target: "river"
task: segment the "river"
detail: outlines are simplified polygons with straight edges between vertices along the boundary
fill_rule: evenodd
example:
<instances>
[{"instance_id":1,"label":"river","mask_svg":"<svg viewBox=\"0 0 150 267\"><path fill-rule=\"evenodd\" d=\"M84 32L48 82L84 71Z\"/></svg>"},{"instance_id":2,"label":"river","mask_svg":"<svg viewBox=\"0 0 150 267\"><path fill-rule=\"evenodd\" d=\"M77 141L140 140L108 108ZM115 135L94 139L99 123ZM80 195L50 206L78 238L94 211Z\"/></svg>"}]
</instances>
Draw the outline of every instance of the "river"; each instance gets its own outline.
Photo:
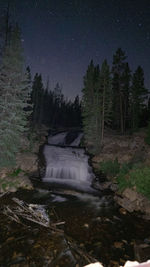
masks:
<instances>
[{"instance_id":1,"label":"river","mask_svg":"<svg viewBox=\"0 0 150 267\"><path fill-rule=\"evenodd\" d=\"M82 267L86 262L86 258L82 259L82 253L73 253L71 247L68 247L69 242L75 242L78 252L81 251L88 254L91 258L101 262L107 267L124 265L127 260L138 260L137 244L142 243L146 244L149 242L150 232L149 223L132 214L122 213L119 206L113 200L113 193L109 191L98 191L92 187L92 183L95 176L91 168L88 163L89 159L84 150L79 145L82 134L70 135L64 132L48 138L48 144L44 146L43 152L46 163L46 169L41 181L36 189L32 191L23 190L19 190L14 196L28 203L36 204L44 210L50 221L59 222L63 222L61 228L64 232L64 236L51 235L47 230L42 230L31 224L28 229L14 222L7 225L7 220L1 216L1 222L0 247L1 251L0 266L57 266L71 267L75 266ZM143 255L142 261L148 259L150 255Z\"/></svg>"}]
</instances>

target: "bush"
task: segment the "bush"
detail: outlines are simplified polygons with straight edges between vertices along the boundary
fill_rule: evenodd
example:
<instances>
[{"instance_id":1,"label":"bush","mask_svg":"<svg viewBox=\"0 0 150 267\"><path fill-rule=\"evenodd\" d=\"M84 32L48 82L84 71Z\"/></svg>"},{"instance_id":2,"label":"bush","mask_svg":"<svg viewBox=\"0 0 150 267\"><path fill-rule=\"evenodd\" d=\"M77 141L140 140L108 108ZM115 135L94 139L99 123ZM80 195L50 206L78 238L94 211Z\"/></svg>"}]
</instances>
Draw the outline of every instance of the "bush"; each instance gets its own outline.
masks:
<instances>
[{"instance_id":1,"label":"bush","mask_svg":"<svg viewBox=\"0 0 150 267\"><path fill-rule=\"evenodd\" d=\"M142 167L144 168L135 169L130 172L130 180L132 187L135 186L136 186L137 191L142 194L149 198L150 200L150 168L148 167Z\"/></svg>"},{"instance_id":2,"label":"bush","mask_svg":"<svg viewBox=\"0 0 150 267\"><path fill-rule=\"evenodd\" d=\"M14 177L19 175L20 171L21 172L23 171L19 168L16 169L11 173L8 175Z\"/></svg>"},{"instance_id":3,"label":"bush","mask_svg":"<svg viewBox=\"0 0 150 267\"><path fill-rule=\"evenodd\" d=\"M117 177L117 181L120 192L121 191L128 187L131 188L135 187L137 191L145 196L150 199L150 168L141 163L137 164L129 163L125 163L121 165L119 163L117 159L113 160L115 161L110 161L102 162L100 165L100 169L102 172L110 177Z\"/></svg>"},{"instance_id":4,"label":"bush","mask_svg":"<svg viewBox=\"0 0 150 267\"><path fill-rule=\"evenodd\" d=\"M150 199L150 168L148 167L143 166L139 168L140 167L133 166L131 170L127 171L129 172L125 174L122 172L120 172L117 178L117 180L119 188L121 191L128 187L132 188L135 187L137 191L145 196Z\"/></svg>"},{"instance_id":5,"label":"bush","mask_svg":"<svg viewBox=\"0 0 150 267\"><path fill-rule=\"evenodd\" d=\"M114 177L119 173L120 169L120 165L117 158L113 161L109 160L110 161L102 162L100 164L100 170L105 174L110 177Z\"/></svg>"}]
</instances>

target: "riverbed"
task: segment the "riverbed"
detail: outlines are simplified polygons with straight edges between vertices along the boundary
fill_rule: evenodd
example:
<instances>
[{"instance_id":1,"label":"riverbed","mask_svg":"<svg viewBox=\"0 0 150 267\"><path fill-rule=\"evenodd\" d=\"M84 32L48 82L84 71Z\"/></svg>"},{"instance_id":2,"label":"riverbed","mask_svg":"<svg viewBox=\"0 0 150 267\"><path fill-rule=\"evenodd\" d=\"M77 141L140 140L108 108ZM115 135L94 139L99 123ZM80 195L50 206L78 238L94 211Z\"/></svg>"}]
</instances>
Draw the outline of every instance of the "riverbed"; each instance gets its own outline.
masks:
<instances>
[{"instance_id":1,"label":"riverbed","mask_svg":"<svg viewBox=\"0 0 150 267\"><path fill-rule=\"evenodd\" d=\"M72 180L74 186L67 186L66 179L64 187L58 180L65 179L67 173L69 181L72 168L66 171L66 162L68 162L68 158L61 157L60 152L55 154L57 161L57 168L59 164L61 169L57 173L58 183L49 183L47 175L54 174L52 170L55 166L49 166L49 170L45 176L45 181L43 179L35 190L19 190L15 193L10 193L5 204L1 202L1 211L4 204L11 207L10 202L13 197L21 200L25 203L39 205L44 211L50 222L58 223L58 229L63 231L61 234L56 233L49 229L37 225L37 224L25 221L21 224L8 218L5 214L0 213L0 266L48 266L81 267L89 262L96 261L102 262L104 266L123 266L127 260L139 260L144 261L149 259L148 251L150 240L150 230L149 223L133 214L129 214L121 209L113 200L113 193L110 191L96 191L89 185L91 181L89 175L93 175L90 167L81 174L86 174L87 179L81 175L80 179L80 183L74 181L79 175L78 170L73 169L74 176ZM83 159L82 166L84 169L88 161L82 150L82 157L78 157L75 147L79 144L76 140L72 155L76 160L75 167ZM60 141L60 136L53 138L52 148L59 142L59 148L66 149ZM137 248L141 244L145 245L142 252ZM69 158L73 160L69 153ZM54 148L56 153L57 147ZM85 182L85 190L83 190ZM77 149L78 153L81 151Z\"/></svg>"}]
</instances>

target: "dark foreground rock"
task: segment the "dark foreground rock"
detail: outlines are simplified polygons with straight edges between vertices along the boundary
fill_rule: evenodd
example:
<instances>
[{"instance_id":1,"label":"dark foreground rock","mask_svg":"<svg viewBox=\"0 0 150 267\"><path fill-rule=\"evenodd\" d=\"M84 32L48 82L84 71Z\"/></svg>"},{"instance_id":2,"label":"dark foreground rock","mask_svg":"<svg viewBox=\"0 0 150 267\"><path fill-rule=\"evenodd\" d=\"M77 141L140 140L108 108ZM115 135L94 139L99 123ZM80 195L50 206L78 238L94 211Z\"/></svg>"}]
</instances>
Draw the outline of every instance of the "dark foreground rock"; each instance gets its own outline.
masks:
<instances>
[{"instance_id":1,"label":"dark foreground rock","mask_svg":"<svg viewBox=\"0 0 150 267\"><path fill-rule=\"evenodd\" d=\"M117 193L114 198L117 203L128 211L131 212L132 212L136 211L141 213L143 218L145 219L149 219L150 221L150 201L145 197L139 193L129 188L126 188L121 194Z\"/></svg>"}]
</instances>

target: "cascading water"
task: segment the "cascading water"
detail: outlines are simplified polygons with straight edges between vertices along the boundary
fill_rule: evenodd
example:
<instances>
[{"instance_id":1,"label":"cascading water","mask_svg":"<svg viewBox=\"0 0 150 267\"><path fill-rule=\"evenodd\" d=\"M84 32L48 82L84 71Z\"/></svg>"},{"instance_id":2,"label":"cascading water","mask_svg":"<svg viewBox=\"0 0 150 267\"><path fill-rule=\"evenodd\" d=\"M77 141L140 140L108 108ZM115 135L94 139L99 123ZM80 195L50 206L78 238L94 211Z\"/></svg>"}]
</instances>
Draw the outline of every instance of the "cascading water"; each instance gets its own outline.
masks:
<instances>
[{"instance_id":1,"label":"cascading water","mask_svg":"<svg viewBox=\"0 0 150 267\"><path fill-rule=\"evenodd\" d=\"M46 166L47 164L45 176L43 179L44 182L55 184L62 186L66 185L67 187L88 192L91 191L95 191L91 187L91 185L94 175L91 168L88 164L88 157L85 153L84 149L74 147L79 145L82 135L81 133L72 141L70 145L65 146L65 140L67 136L67 133L61 133L48 138L49 145L46 145L44 149L44 153L46 161Z\"/></svg>"}]
</instances>

